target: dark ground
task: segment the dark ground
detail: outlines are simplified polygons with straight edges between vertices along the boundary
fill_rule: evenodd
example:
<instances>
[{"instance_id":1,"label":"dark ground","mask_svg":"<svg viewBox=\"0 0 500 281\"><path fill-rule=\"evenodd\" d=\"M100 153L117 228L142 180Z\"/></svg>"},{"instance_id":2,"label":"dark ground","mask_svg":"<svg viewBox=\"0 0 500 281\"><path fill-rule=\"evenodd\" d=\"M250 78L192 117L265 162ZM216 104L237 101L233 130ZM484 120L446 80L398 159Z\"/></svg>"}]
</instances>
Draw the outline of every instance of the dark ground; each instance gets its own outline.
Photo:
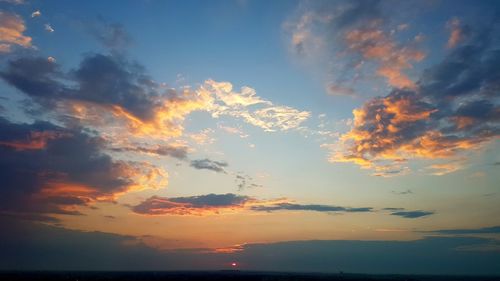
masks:
<instances>
[{"instance_id":1,"label":"dark ground","mask_svg":"<svg viewBox=\"0 0 500 281\"><path fill-rule=\"evenodd\" d=\"M113 281L117 280L124 281L158 281L195 280L208 281L231 280L239 280L244 281L251 280L276 281L307 280L311 281L315 280L354 281L368 280L379 281L385 280L398 281L439 281L443 280L448 281L487 281L500 280L500 276L485 277L461 276L443 276L409 275L375 275L353 274L330 274L308 273L292 273L258 272L222 271L212 271L208 272L198 271L172 272L67 272L34 271L30 272L0 272L0 280L17 281L70 281Z\"/></svg>"}]
</instances>

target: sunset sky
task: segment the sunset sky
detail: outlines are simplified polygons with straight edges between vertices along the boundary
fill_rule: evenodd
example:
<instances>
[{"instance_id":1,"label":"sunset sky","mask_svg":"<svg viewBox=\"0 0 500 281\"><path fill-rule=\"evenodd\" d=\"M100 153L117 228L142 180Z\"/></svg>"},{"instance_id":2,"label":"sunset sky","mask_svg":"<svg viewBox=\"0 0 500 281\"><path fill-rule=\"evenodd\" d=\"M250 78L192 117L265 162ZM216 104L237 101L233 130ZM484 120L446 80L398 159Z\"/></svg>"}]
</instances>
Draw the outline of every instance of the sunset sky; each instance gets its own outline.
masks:
<instances>
[{"instance_id":1,"label":"sunset sky","mask_svg":"<svg viewBox=\"0 0 500 281\"><path fill-rule=\"evenodd\" d=\"M500 274L500 1L279 1L152 1L102 1L0 0L0 269L231 269L338 272Z\"/></svg>"}]
</instances>

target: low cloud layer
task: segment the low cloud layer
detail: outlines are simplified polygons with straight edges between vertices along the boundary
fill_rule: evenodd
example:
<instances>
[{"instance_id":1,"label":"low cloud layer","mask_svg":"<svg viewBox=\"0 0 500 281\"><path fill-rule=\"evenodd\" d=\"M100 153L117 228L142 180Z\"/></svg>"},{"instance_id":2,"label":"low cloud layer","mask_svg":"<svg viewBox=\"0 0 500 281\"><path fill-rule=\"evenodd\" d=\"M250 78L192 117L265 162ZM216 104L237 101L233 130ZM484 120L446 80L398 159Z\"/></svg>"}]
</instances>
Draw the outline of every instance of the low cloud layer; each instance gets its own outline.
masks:
<instances>
[{"instance_id":1,"label":"low cloud layer","mask_svg":"<svg viewBox=\"0 0 500 281\"><path fill-rule=\"evenodd\" d=\"M351 240L295 241L241 245L239 251L219 253L210 249L159 250L146 245L137 237L98 232L85 232L22 222L2 221L2 225L6 226L0 234L4 246L0 252L0 269L11 270L126 270L155 270L219 270L228 268L228 261L237 261L239 270L248 270L292 272L320 272L337 273L341 271L353 273L434 274L499 274L500 253L494 250L498 245L498 241L483 238L447 237L432 237L409 241L367 241Z\"/></svg>"},{"instance_id":2,"label":"low cloud layer","mask_svg":"<svg viewBox=\"0 0 500 281\"><path fill-rule=\"evenodd\" d=\"M134 206L131 206L132 211L138 214L147 215L193 215L216 214L226 212L245 211L262 212L297 211L305 211L329 213L355 213L378 212L375 208L369 207L346 207L333 205L317 204L302 204L291 201L285 198L280 198L267 200L263 200L253 197L229 193L225 194L212 194L184 197L177 197L169 198L165 197L153 196ZM399 216L409 219L433 215L435 212L425 211L409 211L402 208L386 208L381 211L391 211L391 215Z\"/></svg>"}]
</instances>

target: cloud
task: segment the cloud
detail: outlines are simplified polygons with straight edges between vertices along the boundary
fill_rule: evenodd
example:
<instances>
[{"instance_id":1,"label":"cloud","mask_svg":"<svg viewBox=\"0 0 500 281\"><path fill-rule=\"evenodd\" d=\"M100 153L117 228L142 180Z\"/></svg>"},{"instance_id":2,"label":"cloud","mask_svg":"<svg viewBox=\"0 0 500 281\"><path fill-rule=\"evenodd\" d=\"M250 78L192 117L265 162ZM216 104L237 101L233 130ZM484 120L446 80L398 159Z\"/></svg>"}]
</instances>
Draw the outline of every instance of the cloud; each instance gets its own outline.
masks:
<instances>
[{"instance_id":1,"label":"cloud","mask_svg":"<svg viewBox=\"0 0 500 281\"><path fill-rule=\"evenodd\" d=\"M254 182L252 177L244 173L240 172L239 172L235 174L235 183L237 184L238 190L239 191L241 191L248 188L253 188L262 187L262 185Z\"/></svg>"},{"instance_id":2,"label":"cloud","mask_svg":"<svg viewBox=\"0 0 500 281\"><path fill-rule=\"evenodd\" d=\"M104 139L89 134L81 128L74 128L70 129L57 126L47 122L36 122L32 124L22 124L12 123L0 117L0 176L3 182L0 191L0 213L7 215L24 217L38 215L43 216L55 214L80 215L79 207L88 206L97 201L112 201L122 194L132 191L146 189L157 189L167 186L167 173L161 169L144 162L120 161L114 160L104 152L105 144Z\"/></svg>"},{"instance_id":3,"label":"cloud","mask_svg":"<svg viewBox=\"0 0 500 281\"><path fill-rule=\"evenodd\" d=\"M452 19L446 23L446 28L450 30L450 34L449 38L447 42L447 48L453 48L459 44L460 42L464 40L464 36L466 35L467 31L467 27L463 26L458 18L454 18Z\"/></svg>"},{"instance_id":4,"label":"cloud","mask_svg":"<svg viewBox=\"0 0 500 281\"><path fill-rule=\"evenodd\" d=\"M500 226L494 226L490 227L487 227L471 229L448 229L440 230L424 231L422 232L438 234L453 235L460 235L481 234L500 234Z\"/></svg>"},{"instance_id":5,"label":"cloud","mask_svg":"<svg viewBox=\"0 0 500 281\"><path fill-rule=\"evenodd\" d=\"M387 96L374 98L368 101L360 108L353 110L354 124L351 130L341 136L337 148L332 154L331 162L354 162L362 167L376 170L386 167L404 168L404 163L413 158L428 159L447 159L452 161L448 165L437 164L430 168L450 173L459 169L459 163L463 161L465 152L479 149L499 136L500 107L493 97L500 87L498 78L500 71L498 64L500 54L493 42L500 32L493 28L482 29L478 26L475 34L471 34L468 40L451 50L442 62L424 71L417 84L415 89L393 89Z\"/></svg>"},{"instance_id":6,"label":"cloud","mask_svg":"<svg viewBox=\"0 0 500 281\"><path fill-rule=\"evenodd\" d=\"M117 152L135 152L148 154L162 156L168 156L183 160L187 159L188 147L181 145L164 144L162 145L154 145L146 147L145 146L135 145L127 146L123 147L113 148L110 150Z\"/></svg>"},{"instance_id":7,"label":"cloud","mask_svg":"<svg viewBox=\"0 0 500 281\"><path fill-rule=\"evenodd\" d=\"M24 22L21 17L15 14L3 11L0 11L0 53L7 53L12 51L12 46L22 46L20 47L28 48L32 46L32 38L23 34L26 29Z\"/></svg>"},{"instance_id":8,"label":"cloud","mask_svg":"<svg viewBox=\"0 0 500 281\"><path fill-rule=\"evenodd\" d=\"M0 72L0 77L10 84L18 89L48 110L54 111L83 125L97 127L107 127L116 134L128 133L138 137L147 136L151 138L166 138L180 136L183 131L182 122L187 114L195 110L204 109L210 97L199 95L188 90L177 91L172 89L164 89L147 75L139 65L113 55L91 54L83 59L78 68L64 74L56 62L50 62L46 59L33 57L24 57L9 61L7 68Z\"/></svg>"},{"instance_id":9,"label":"cloud","mask_svg":"<svg viewBox=\"0 0 500 281\"><path fill-rule=\"evenodd\" d=\"M226 173L225 169L228 165L228 163L224 162L216 161L205 158L206 159L201 159L193 160L191 161L190 166L196 169L202 169L211 170L218 173Z\"/></svg>"},{"instance_id":10,"label":"cloud","mask_svg":"<svg viewBox=\"0 0 500 281\"><path fill-rule=\"evenodd\" d=\"M31 15L31 18L33 18L41 16L41 14L40 10L38 10L34 11Z\"/></svg>"},{"instance_id":11,"label":"cloud","mask_svg":"<svg viewBox=\"0 0 500 281\"><path fill-rule=\"evenodd\" d=\"M413 67L410 63L422 61L426 57L423 52L409 46L398 46L385 30L383 30L377 20L370 25L360 28L348 31L345 36L345 42L348 49L359 54L365 59L374 61L378 63L377 74L386 78L390 86L401 88L412 88L415 86L412 80L404 74L403 70Z\"/></svg>"},{"instance_id":12,"label":"cloud","mask_svg":"<svg viewBox=\"0 0 500 281\"><path fill-rule=\"evenodd\" d=\"M431 174L439 176L444 175L455 172L459 170L463 169L463 163L459 161L455 162L437 164L433 164L428 167L427 168L431 170Z\"/></svg>"},{"instance_id":13,"label":"cloud","mask_svg":"<svg viewBox=\"0 0 500 281\"><path fill-rule=\"evenodd\" d=\"M418 210L410 211L403 208L385 208L378 210L371 207L347 207L334 205L316 204L303 204L292 201L285 198L278 198L265 200L247 196L228 193L226 194L212 194L184 197L176 197L170 198L157 196L153 196L134 206L130 206L131 210L137 214L146 215L195 215L218 214L229 212L239 212L243 211L262 212L299 212L344 213L376 213L380 212L384 213L388 212L392 215L410 219L433 215L435 212ZM238 174L237 177L244 178Z\"/></svg>"},{"instance_id":14,"label":"cloud","mask_svg":"<svg viewBox=\"0 0 500 281\"><path fill-rule=\"evenodd\" d=\"M232 209L243 208L245 203L252 201L254 200L249 197L229 193L225 194L210 194L197 196L168 198L165 197L153 196L149 198L137 205L132 207L132 211L139 214L150 215L200 215L204 213L218 213L219 211Z\"/></svg>"},{"instance_id":15,"label":"cloud","mask_svg":"<svg viewBox=\"0 0 500 281\"><path fill-rule=\"evenodd\" d=\"M292 202L284 198L266 200L262 200L252 197L228 193L226 194L213 194L185 197L176 197L172 198L153 196L145 200L139 204L131 207L132 211L139 214L148 215L191 215L218 214L222 212L235 211L273 212L278 211L310 211L330 213L345 213L368 212L374 212L373 208L369 207L363 207L355 208L330 205L308 204L300 204Z\"/></svg>"},{"instance_id":16,"label":"cloud","mask_svg":"<svg viewBox=\"0 0 500 281\"><path fill-rule=\"evenodd\" d=\"M435 214L435 213L431 211L427 211L417 210L415 211L399 211L391 213L391 215L396 216L400 216L400 217L413 219L414 218L419 218L429 216Z\"/></svg>"},{"instance_id":17,"label":"cloud","mask_svg":"<svg viewBox=\"0 0 500 281\"><path fill-rule=\"evenodd\" d=\"M184 88L178 90L164 87L161 83L157 83L145 73L143 67L120 56L116 55L88 54L83 59L78 67L68 72L63 72L57 62L35 57L22 57L10 61L0 73L2 79L28 96L52 114L57 113L63 122L75 122L82 125L95 128L107 128L108 134L122 137L129 136L159 139L178 137L184 132L183 122L188 115L194 111L206 111L216 118L223 114L242 119L267 131L286 130L297 128L309 117L310 113L285 106L277 106L256 96L254 90L244 86L241 93L232 92L232 84L225 82L217 82L209 80L195 90Z\"/></svg>"},{"instance_id":18,"label":"cloud","mask_svg":"<svg viewBox=\"0 0 500 281\"><path fill-rule=\"evenodd\" d=\"M305 211L328 212L372 212L373 208L369 207L356 208L352 208L342 207L330 205L306 204L302 204L288 203L280 203L272 205L260 206L255 206L251 207L251 210L258 211L264 211L269 212L285 210L290 211Z\"/></svg>"},{"instance_id":19,"label":"cloud","mask_svg":"<svg viewBox=\"0 0 500 281\"><path fill-rule=\"evenodd\" d=\"M25 4L25 1L23 0L0 0L0 2L3 2L16 5Z\"/></svg>"},{"instance_id":20,"label":"cloud","mask_svg":"<svg viewBox=\"0 0 500 281\"><path fill-rule=\"evenodd\" d=\"M298 128L306 120L310 117L310 112L300 110L287 106L275 106L272 102L262 99L255 94L255 90L248 87L242 87L240 92L233 91L233 87L231 83L227 82L217 82L212 80L208 80L196 91L202 95L210 95L216 97L207 109L215 118L224 115L242 119L249 124L259 127L269 132L278 131L285 131Z\"/></svg>"},{"instance_id":21,"label":"cloud","mask_svg":"<svg viewBox=\"0 0 500 281\"><path fill-rule=\"evenodd\" d=\"M497 266L500 261L500 252L479 250L480 246L491 248L498 247L498 241L490 239L469 237L431 237L407 241L322 240L274 242L270 243L249 243L232 247L238 251L215 251L218 249L190 249L164 250L146 243L139 237L91 231L93 232L73 230L50 226L2 219L0 236L3 246L0 256L0 269L10 271L14 270L27 271L34 270L55 271L43 273L49 279L57 279L63 276L56 272L73 270L72 277L82 280L97 276L90 271L117 271L106 276L116 279L123 275L119 271L156 271L152 273L142 273L144 277L170 279L178 277L177 273L166 272L162 273L157 271L191 270L194 268L202 270L215 270L224 269L228 261L238 261L241 270L248 271L303 272L311 277L310 272L323 272L336 274L340 271L356 273L384 274L388 272L396 274L443 274L466 275L498 275L500 271ZM254 279L263 279L270 274L248 273L244 275L253 274ZM277 278L290 278L290 274L282 275L277 274ZM19 273L11 273L16 275L10 279L19 278ZM5 278L9 280L8 273L2 273ZM238 273L230 272L233 277ZM219 277L227 275L217 273ZM40 271L32 274L40 275ZM339 276L333 275L332 280ZM301 278L302 273L296 273Z\"/></svg>"},{"instance_id":22,"label":"cloud","mask_svg":"<svg viewBox=\"0 0 500 281\"><path fill-rule=\"evenodd\" d=\"M50 33L54 32L55 31L51 25L47 23L47 24L44 25L45 30Z\"/></svg>"},{"instance_id":23,"label":"cloud","mask_svg":"<svg viewBox=\"0 0 500 281\"><path fill-rule=\"evenodd\" d=\"M377 69L376 74L385 78L390 86L401 88L414 88L414 83L404 72L412 68L414 63L419 62L425 58L425 53L417 48L418 40L401 43L395 39L395 33L406 30L409 25L401 24L393 27L390 19L392 8L382 1L320 1L300 5L299 12L300 16L284 24L290 35L290 41L293 52L303 58L313 60L315 65L320 65L326 73L327 81L327 91L332 94L353 95L358 80L366 67L366 72L373 72L373 66ZM354 77L352 85L347 85L346 77Z\"/></svg>"},{"instance_id":24,"label":"cloud","mask_svg":"<svg viewBox=\"0 0 500 281\"><path fill-rule=\"evenodd\" d=\"M344 96L357 96L356 92L352 88L340 86L341 85L330 84L327 88L327 92L331 95L335 95L335 96L339 95Z\"/></svg>"}]
</instances>

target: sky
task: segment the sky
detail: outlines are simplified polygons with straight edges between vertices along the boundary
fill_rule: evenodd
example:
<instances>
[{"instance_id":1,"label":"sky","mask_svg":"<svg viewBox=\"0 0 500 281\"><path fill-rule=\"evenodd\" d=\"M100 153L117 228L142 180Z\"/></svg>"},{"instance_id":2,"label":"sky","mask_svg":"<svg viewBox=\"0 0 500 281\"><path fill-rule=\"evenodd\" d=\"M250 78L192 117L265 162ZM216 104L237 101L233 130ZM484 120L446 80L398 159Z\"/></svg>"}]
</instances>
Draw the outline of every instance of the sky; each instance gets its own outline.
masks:
<instances>
[{"instance_id":1,"label":"sky","mask_svg":"<svg viewBox=\"0 0 500 281\"><path fill-rule=\"evenodd\" d=\"M262 1L258 0L212 1L74 1L0 0L0 266L1 270L211 270L226 269L325 272L453 274L500 274L500 142L500 4L496 1L371 1Z\"/></svg>"}]
</instances>

